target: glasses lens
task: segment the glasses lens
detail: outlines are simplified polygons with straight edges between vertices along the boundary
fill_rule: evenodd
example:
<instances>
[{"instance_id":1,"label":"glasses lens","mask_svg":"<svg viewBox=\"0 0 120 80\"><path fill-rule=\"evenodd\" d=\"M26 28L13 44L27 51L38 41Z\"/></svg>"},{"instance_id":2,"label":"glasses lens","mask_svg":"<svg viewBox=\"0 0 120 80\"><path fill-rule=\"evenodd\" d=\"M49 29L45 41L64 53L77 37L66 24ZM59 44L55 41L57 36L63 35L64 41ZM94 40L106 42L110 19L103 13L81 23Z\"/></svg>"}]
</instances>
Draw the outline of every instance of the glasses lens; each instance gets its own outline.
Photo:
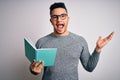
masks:
<instances>
[{"instance_id":1,"label":"glasses lens","mask_svg":"<svg viewBox=\"0 0 120 80\"><path fill-rule=\"evenodd\" d=\"M57 15L53 15L50 17L54 20L57 20Z\"/></svg>"},{"instance_id":2,"label":"glasses lens","mask_svg":"<svg viewBox=\"0 0 120 80\"><path fill-rule=\"evenodd\" d=\"M68 15L66 14L61 14L60 17L63 21L66 17Z\"/></svg>"},{"instance_id":3,"label":"glasses lens","mask_svg":"<svg viewBox=\"0 0 120 80\"><path fill-rule=\"evenodd\" d=\"M60 19L64 20L65 19L66 19L67 14L62 14L60 15L51 15L51 17L53 20L57 20L60 16Z\"/></svg>"}]
</instances>

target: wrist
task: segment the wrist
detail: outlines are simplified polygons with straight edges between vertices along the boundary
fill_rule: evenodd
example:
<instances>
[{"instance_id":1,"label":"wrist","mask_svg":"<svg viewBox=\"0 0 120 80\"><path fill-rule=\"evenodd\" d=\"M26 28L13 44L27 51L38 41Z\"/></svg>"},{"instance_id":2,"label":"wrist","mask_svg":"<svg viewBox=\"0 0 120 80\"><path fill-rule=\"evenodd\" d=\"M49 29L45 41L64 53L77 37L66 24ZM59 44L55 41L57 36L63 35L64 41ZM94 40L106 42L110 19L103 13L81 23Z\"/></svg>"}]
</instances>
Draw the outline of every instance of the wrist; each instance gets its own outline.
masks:
<instances>
[{"instance_id":1,"label":"wrist","mask_svg":"<svg viewBox=\"0 0 120 80\"><path fill-rule=\"evenodd\" d=\"M101 51L101 48L97 47L95 48L98 53L102 52Z\"/></svg>"}]
</instances>

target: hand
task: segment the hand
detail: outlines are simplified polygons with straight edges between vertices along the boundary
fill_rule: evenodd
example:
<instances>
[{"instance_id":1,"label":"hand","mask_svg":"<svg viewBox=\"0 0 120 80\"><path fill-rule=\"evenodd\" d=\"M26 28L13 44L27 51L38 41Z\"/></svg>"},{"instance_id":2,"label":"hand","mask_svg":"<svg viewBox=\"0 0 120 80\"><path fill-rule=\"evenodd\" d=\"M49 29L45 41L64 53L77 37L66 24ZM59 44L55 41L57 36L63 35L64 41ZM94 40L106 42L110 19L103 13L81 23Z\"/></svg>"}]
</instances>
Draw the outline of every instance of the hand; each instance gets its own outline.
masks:
<instances>
[{"instance_id":1,"label":"hand","mask_svg":"<svg viewBox=\"0 0 120 80\"><path fill-rule=\"evenodd\" d=\"M111 34L106 37L102 39L102 37L100 35L96 44L96 50L97 52L101 52L101 50L112 38L114 34L114 32L111 33Z\"/></svg>"},{"instance_id":2,"label":"hand","mask_svg":"<svg viewBox=\"0 0 120 80\"><path fill-rule=\"evenodd\" d=\"M42 70L44 66L44 63L42 62L38 62L40 61L36 62L35 60L33 60L30 66L30 68L32 72L32 73L37 74L41 73Z\"/></svg>"}]
</instances>

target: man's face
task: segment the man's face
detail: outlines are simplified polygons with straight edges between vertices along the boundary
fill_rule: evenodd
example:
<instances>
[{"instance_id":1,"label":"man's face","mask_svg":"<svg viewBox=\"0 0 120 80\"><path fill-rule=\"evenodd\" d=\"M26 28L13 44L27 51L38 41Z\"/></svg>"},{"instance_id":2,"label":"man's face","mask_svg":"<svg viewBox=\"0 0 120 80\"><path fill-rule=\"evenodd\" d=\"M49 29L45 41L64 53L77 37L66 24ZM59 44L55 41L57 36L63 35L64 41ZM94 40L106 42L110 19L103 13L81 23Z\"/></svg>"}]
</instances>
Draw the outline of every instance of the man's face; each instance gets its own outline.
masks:
<instances>
[{"instance_id":1,"label":"man's face","mask_svg":"<svg viewBox=\"0 0 120 80\"><path fill-rule=\"evenodd\" d=\"M67 13L65 9L63 8L55 8L57 9L53 9L53 11L51 13L51 19L50 20L54 28L54 34L59 35L66 35L67 31L67 27L69 19L69 16L68 18Z\"/></svg>"}]
</instances>

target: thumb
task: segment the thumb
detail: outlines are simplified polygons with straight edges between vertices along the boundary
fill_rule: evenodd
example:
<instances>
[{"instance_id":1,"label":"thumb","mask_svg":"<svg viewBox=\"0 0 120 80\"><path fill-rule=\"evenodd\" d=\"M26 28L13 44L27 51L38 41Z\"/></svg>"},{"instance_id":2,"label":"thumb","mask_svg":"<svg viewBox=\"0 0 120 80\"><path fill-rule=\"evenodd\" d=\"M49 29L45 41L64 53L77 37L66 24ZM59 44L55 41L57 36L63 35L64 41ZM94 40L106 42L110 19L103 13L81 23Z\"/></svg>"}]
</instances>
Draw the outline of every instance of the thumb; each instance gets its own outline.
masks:
<instances>
[{"instance_id":1,"label":"thumb","mask_svg":"<svg viewBox=\"0 0 120 80\"><path fill-rule=\"evenodd\" d=\"M98 38L98 41L102 39L102 37L100 35Z\"/></svg>"}]
</instances>

